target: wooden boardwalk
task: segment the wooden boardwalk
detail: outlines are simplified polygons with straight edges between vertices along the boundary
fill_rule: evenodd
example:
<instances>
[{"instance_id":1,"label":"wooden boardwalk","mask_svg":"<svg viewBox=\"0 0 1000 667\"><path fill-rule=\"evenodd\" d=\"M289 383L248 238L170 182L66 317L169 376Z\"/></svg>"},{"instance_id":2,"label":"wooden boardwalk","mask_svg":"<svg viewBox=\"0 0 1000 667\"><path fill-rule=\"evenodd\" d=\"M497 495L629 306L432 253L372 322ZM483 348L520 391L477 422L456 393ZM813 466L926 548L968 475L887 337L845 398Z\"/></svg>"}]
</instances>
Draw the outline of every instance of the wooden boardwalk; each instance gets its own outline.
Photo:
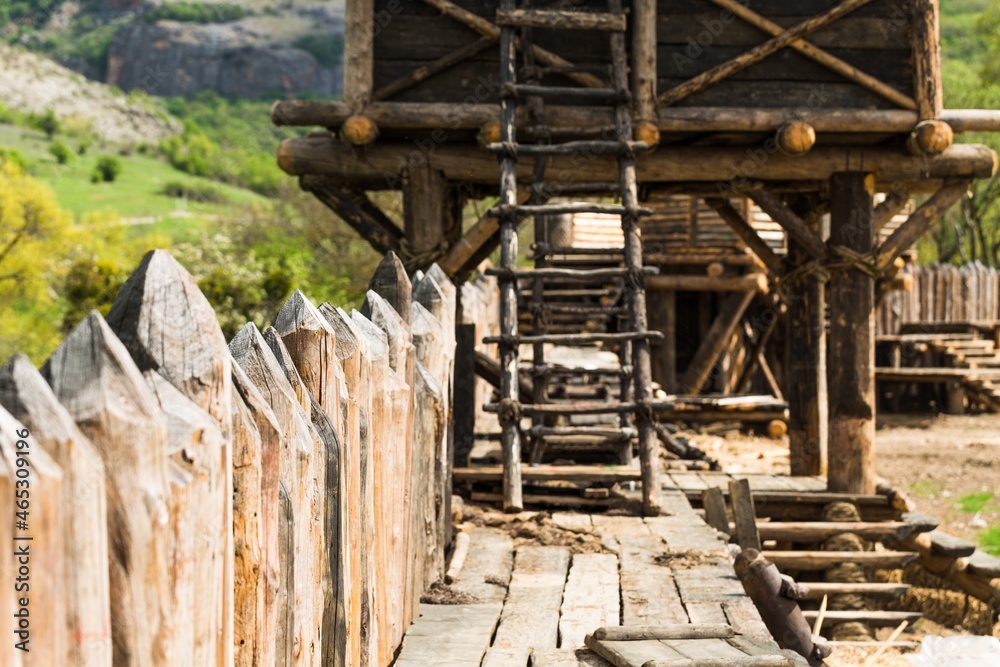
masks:
<instances>
[{"instance_id":1,"label":"wooden boardwalk","mask_svg":"<svg viewBox=\"0 0 1000 667\"><path fill-rule=\"evenodd\" d=\"M671 623L728 624L746 638L770 641L769 634L731 566L726 545L693 509L681 490L664 490L664 515L655 518L555 513L552 520L567 529L599 535L608 552L600 554L574 554L560 546L522 546L515 551L512 539L496 528L473 528L469 555L453 588L476 597L478 603L463 605L420 605L420 615L405 636L395 667L413 667L430 664L451 667L575 667L579 665L609 667L608 663L584 647L584 636L603 626L661 625Z\"/></svg>"}]
</instances>

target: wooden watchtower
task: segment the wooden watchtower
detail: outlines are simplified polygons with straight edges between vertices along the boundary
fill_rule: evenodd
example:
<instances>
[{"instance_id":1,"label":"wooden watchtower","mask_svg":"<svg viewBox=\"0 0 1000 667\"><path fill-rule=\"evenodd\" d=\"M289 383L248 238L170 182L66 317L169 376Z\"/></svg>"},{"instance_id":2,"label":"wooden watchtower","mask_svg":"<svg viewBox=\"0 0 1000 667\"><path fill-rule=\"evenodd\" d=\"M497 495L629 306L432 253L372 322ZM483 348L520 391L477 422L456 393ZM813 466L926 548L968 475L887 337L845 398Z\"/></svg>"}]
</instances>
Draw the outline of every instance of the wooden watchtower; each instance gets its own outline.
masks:
<instances>
[{"instance_id":1,"label":"wooden watchtower","mask_svg":"<svg viewBox=\"0 0 1000 667\"><path fill-rule=\"evenodd\" d=\"M937 1L929 0L625 0L618 13L603 0L533 0L530 4L493 0L347 0L344 101L280 101L272 111L276 124L325 128L281 145L278 163L382 252L397 251L412 271L436 262L453 277L465 277L501 244L504 227L527 199L540 196L537 159L512 160L513 140L552 145L576 142L581 150L547 151L544 182L555 193L601 202L620 197L627 216L672 194L703 200L759 260L787 310L788 348L784 390L789 402L793 474L827 474L831 491L874 492L874 311L882 283L893 276L899 256L965 193L971 180L993 175L997 156L985 146L953 143L955 133L1000 130L998 112L943 109ZM595 149L597 141L634 142L638 203L633 207L620 187L621 151ZM784 229L788 254L777 255L746 217L746 197ZM504 207L463 230L460 213L463 198L500 196ZM406 222L401 229L365 195L371 190L402 190ZM884 242L874 232L905 205L911 195L930 195ZM624 90L616 89L616 42L621 44L629 73ZM501 173L517 182L518 193L500 191ZM627 105L629 136L621 135L621 105ZM503 77L513 53L517 81ZM820 232L819 219L829 214L829 234ZM614 104L594 103L611 89ZM606 39L608 30L624 36L620 42Z\"/></svg>"}]
</instances>

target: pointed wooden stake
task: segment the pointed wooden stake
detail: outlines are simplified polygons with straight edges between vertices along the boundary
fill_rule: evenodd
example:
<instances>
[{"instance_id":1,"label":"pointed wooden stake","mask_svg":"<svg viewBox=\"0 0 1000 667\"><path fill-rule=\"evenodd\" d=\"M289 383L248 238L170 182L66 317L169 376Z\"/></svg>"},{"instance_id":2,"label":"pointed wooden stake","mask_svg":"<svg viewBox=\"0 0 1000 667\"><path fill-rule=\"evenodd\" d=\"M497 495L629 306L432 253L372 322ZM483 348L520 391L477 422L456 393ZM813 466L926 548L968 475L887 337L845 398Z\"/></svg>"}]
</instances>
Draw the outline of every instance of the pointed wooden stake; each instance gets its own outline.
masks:
<instances>
[{"instance_id":1,"label":"pointed wooden stake","mask_svg":"<svg viewBox=\"0 0 1000 667\"><path fill-rule=\"evenodd\" d=\"M97 451L56 398L40 374L26 357L18 354L0 369L0 402L28 429L35 440L61 468L63 474L61 503L65 517L61 539L65 562L65 573L60 587L66 591L66 622L63 628L65 653L56 664L110 667L112 663L108 566L108 537L104 466Z\"/></svg>"},{"instance_id":2,"label":"pointed wooden stake","mask_svg":"<svg viewBox=\"0 0 1000 667\"><path fill-rule=\"evenodd\" d=\"M170 601L170 572L167 557L172 542L167 521L170 500L167 480L166 421L146 383L124 347L98 313L90 313L49 358L42 370L54 393L99 452L105 466L108 502L107 511L110 544L109 581L115 667L171 666L175 620Z\"/></svg>"}]
</instances>

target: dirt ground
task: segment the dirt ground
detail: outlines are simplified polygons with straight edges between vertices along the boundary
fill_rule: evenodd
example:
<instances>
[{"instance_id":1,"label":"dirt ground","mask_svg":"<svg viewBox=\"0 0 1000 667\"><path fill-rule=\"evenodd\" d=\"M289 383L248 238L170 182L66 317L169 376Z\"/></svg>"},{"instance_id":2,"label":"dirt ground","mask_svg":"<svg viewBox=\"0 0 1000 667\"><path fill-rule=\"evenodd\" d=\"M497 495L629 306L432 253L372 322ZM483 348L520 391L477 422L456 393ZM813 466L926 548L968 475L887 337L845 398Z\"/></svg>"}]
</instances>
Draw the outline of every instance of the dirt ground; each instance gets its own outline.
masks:
<instances>
[{"instance_id":1,"label":"dirt ground","mask_svg":"<svg viewBox=\"0 0 1000 667\"><path fill-rule=\"evenodd\" d=\"M877 471L889 484L906 492L922 512L941 518L943 530L981 544L1000 546L1000 415L949 416L927 415L886 415L879 419L876 437ZM698 433L683 433L731 472L764 472L785 473L788 469L787 442L744 435L735 430L718 426ZM873 663L865 663L875 649L840 649L826 663L832 667L909 667L910 663L900 651L889 650ZM960 627L939 624L924 618L899 639L918 642L925 635L950 635L962 632ZM892 630L879 631L879 638L884 639Z\"/></svg>"}]
</instances>

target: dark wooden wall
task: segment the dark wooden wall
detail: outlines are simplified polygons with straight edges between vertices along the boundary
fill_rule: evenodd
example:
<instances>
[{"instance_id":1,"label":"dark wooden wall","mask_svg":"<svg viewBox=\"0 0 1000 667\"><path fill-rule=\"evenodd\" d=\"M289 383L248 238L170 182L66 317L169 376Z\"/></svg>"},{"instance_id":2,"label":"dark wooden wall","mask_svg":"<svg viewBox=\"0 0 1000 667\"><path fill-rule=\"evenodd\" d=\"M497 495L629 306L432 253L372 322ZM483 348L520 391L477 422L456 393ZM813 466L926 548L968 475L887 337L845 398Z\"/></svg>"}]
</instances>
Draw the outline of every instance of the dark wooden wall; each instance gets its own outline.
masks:
<instances>
[{"instance_id":1,"label":"dark wooden wall","mask_svg":"<svg viewBox=\"0 0 1000 667\"><path fill-rule=\"evenodd\" d=\"M765 60L680 102L678 106L894 108L892 103L790 49L783 49ZM708 0L660 0L658 7L658 90L664 91L767 40L766 35ZM910 47L910 20L898 0L876 0L808 37L810 42L905 93L913 94L913 72ZM375 0L376 17L383 17L374 39L375 58L374 85L376 90L411 71L479 38L477 33L419 0ZM460 103L470 101L492 103L497 101L498 64L496 48L488 48L475 58L447 70L392 98L396 101ZM606 64L609 58L606 35L588 32L566 33L535 29L535 43L577 64ZM790 27L840 4L838 0L745 0L746 7L783 26ZM485 18L494 19L497 0L464 0L456 4ZM607 9L604 0L580 0L577 6L596 10ZM537 0L535 7L551 6L553 0ZM557 79L544 82L567 84Z\"/></svg>"}]
</instances>

